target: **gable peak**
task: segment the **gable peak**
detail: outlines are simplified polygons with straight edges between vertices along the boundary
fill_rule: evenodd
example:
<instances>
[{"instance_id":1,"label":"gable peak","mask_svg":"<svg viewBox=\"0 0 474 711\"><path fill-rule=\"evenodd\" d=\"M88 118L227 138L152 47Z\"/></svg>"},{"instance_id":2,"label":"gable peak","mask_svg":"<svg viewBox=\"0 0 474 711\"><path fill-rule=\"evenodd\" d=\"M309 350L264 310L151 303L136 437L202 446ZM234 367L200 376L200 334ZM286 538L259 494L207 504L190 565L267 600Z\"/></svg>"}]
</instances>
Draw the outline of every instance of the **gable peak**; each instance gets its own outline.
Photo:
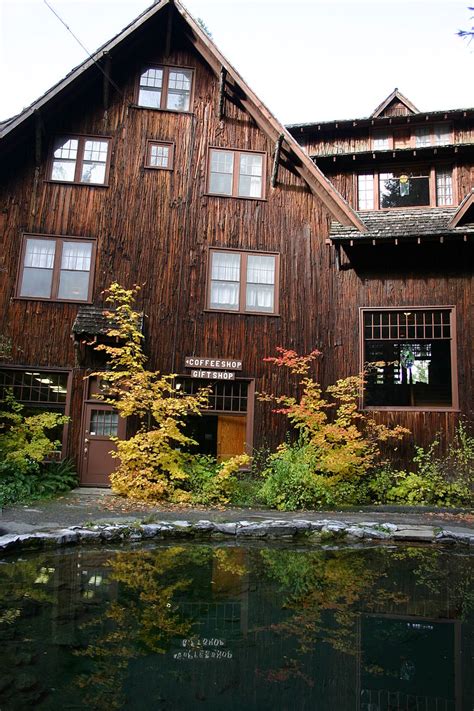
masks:
<instances>
[{"instance_id":1,"label":"gable peak","mask_svg":"<svg viewBox=\"0 0 474 711\"><path fill-rule=\"evenodd\" d=\"M371 118L412 115L420 112L419 111L410 100L405 97L396 87L374 111L371 115Z\"/></svg>"}]
</instances>

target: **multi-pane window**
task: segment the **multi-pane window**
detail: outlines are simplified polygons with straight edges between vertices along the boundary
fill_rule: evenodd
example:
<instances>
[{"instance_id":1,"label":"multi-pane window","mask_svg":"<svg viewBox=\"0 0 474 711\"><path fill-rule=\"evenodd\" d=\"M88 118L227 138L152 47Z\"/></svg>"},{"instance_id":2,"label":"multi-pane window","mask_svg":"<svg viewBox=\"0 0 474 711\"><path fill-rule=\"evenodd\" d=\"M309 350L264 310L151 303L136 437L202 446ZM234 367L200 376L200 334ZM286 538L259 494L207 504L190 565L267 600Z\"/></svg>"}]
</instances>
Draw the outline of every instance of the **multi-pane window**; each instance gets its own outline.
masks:
<instances>
[{"instance_id":1,"label":"multi-pane window","mask_svg":"<svg viewBox=\"0 0 474 711\"><path fill-rule=\"evenodd\" d=\"M433 128L433 141L434 145L446 145L452 143L452 130L450 125L444 124L435 124Z\"/></svg>"},{"instance_id":2,"label":"multi-pane window","mask_svg":"<svg viewBox=\"0 0 474 711\"><path fill-rule=\"evenodd\" d=\"M55 140L49 176L52 181L71 182L98 185L106 184L108 177L109 149L109 139L80 136L82 137L61 137Z\"/></svg>"},{"instance_id":3,"label":"multi-pane window","mask_svg":"<svg viewBox=\"0 0 474 711\"><path fill-rule=\"evenodd\" d=\"M209 386L210 390L206 411L245 413L248 409L248 382L238 380L231 382L225 382L205 381L189 378L180 378L178 381L186 394L196 394L203 386Z\"/></svg>"},{"instance_id":4,"label":"multi-pane window","mask_svg":"<svg viewBox=\"0 0 474 711\"><path fill-rule=\"evenodd\" d=\"M209 152L209 165L208 190L210 194L259 199L263 197L264 191L264 154L253 152L245 152L237 150L230 150L211 148Z\"/></svg>"},{"instance_id":5,"label":"multi-pane window","mask_svg":"<svg viewBox=\"0 0 474 711\"><path fill-rule=\"evenodd\" d=\"M193 70L175 67L161 66L147 68L139 77L138 105L143 107L179 111L189 111L190 107L193 75Z\"/></svg>"},{"instance_id":6,"label":"multi-pane window","mask_svg":"<svg viewBox=\"0 0 474 711\"><path fill-rule=\"evenodd\" d=\"M278 255L242 252L211 250L210 255L210 275L208 307L213 310L218 310L253 313L272 314L277 313L277 293Z\"/></svg>"},{"instance_id":7,"label":"multi-pane window","mask_svg":"<svg viewBox=\"0 0 474 711\"><path fill-rule=\"evenodd\" d=\"M426 147L431 145L431 126L420 126L415 128L415 147L418 148Z\"/></svg>"},{"instance_id":8,"label":"multi-pane window","mask_svg":"<svg viewBox=\"0 0 474 711\"><path fill-rule=\"evenodd\" d=\"M169 170L173 169L174 146L172 142L154 141L148 141L145 167Z\"/></svg>"},{"instance_id":9,"label":"multi-pane window","mask_svg":"<svg viewBox=\"0 0 474 711\"><path fill-rule=\"evenodd\" d=\"M16 401L20 402L23 407L23 415L31 416L53 411L59 414L66 414L68 376L67 372L44 371L33 368L23 370L9 369L0 369L0 402L4 400L8 392L12 393ZM56 457L60 456L61 444L63 437L64 425L59 425L47 433L52 441L59 443L50 455Z\"/></svg>"},{"instance_id":10,"label":"multi-pane window","mask_svg":"<svg viewBox=\"0 0 474 711\"><path fill-rule=\"evenodd\" d=\"M453 188L452 173L449 169L445 171L436 171L436 201L439 206L453 205Z\"/></svg>"},{"instance_id":11,"label":"multi-pane window","mask_svg":"<svg viewBox=\"0 0 474 711\"><path fill-rule=\"evenodd\" d=\"M118 430L119 418L118 413L113 411L101 410L92 410L90 421L90 430L89 434L92 436L115 437L118 435Z\"/></svg>"},{"instance_id":12,"label":"multi-pane window","mask_svg":"<svg viewBox=\"0 0 474 711\"><path fill-rule=\"evenodd\" d=\"M411 128L407 127L391 129L377 129L372 132L372 150L385 150L415 148L424 148L432 146L440 146L452 144L453 140L452 126L448 123L436 123L438 124L418 125Z\"/></svg>"},{"instance_id":13,"label":"multi-pane window","mask_svg":"<svg viewBox=\"0 0 474 711\"><path fill-rule=\"evenodd\" d=\"M73 240L66 238L53 238L37 236L24 236L22 258L17 296L26 298L72 301L89 301L92 283L91 275L94 249L94 243L90 241Z\"/></svg>"},{"instance_id":14,"label":"multi-pane window","mask_svg":"<svg viewBox=\"0 0 474 711\"><path fill-rule=\"evenodd\" d=\"M370 210L374 209L374 174L363 174L358 176L358 210Z\"/></svg>"},{"instance_id":15,"label":"multi-pane window","mask_svg":"<svg viewBox=\"0 0 474 711\"><path fill-rule=\"evenodd\" d=\"M369 174L358 174L357 179L357 209L362 210L431 206L442 206L453 205L455 201L452 168L436 169L429 167L416 169L404 167L384 172Z\"/></svg>"},{"instance_id":16,"label":"multi-pane window","mask_svg":"<svg viewBox=\"0 0 474 711\"><path fill-rule=\"evenodd\" d=\"M363 359L365 375L364 404L370 407L420 407L424 408L453 407L456 403L454 372L455 345L454 338L454 314L452 309L416 309L409 307L405 309L376 311L363 309L362 317Z\"/></svg>"}]
</instances>

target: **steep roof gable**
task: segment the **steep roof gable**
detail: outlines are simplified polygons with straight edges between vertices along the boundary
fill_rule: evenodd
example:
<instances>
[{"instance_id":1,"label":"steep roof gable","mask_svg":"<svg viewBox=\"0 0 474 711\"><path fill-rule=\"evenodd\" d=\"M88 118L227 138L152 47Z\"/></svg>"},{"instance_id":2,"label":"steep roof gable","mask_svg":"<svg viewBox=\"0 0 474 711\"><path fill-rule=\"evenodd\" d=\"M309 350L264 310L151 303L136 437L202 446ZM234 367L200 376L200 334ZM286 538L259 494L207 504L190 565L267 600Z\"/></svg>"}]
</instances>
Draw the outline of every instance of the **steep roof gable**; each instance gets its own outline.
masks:
<instances>
[{"instance_id":1,"label":"steep roof gable","mask_svg":"<svg viewBox=\"0 0 474 711\"><path fill-rule=\"evenodd\" d=\"M407 115L419 113L419 111L396 87L383 102L379 104L370 117L375 118L387 116L403 115Z\"/></svg>"},{"instance_id":2,"label":"steep roof gable","mask_svg":"<svg viewBox=\"0 0 474 711\"><path fill-rule=\"evenodd\" d=\"M474 187L464 198L456 210L448 225L452 229L460 225L474 223Z\"/></svg>"},{"instance_id":3,"label":"steep roof gable","mask_svg":"<svg viewBox=\"0 0 474 711\"><path fill-rule=\"evenodd\" d=\"M226 87L236 95L241 106L251 117L268 138L276 143L285 160L289 160L297 173L306 183L313 194L317 196L340 223L351 226L362 233L366 229L364 224L332 184L315 165L308 155L291 135L258 98L234 68L219 51L214 43L206 34L178 0L161 0L145 11L111 40L100 48L89 58L75 68L70 73L21 113L0 125L0 139L12 132L31 116L74 82L85 72L167 6L175 9L184 20L188 31L187 36L199 53L218 77L226 82Z\"/></svg>"}]
</instances>

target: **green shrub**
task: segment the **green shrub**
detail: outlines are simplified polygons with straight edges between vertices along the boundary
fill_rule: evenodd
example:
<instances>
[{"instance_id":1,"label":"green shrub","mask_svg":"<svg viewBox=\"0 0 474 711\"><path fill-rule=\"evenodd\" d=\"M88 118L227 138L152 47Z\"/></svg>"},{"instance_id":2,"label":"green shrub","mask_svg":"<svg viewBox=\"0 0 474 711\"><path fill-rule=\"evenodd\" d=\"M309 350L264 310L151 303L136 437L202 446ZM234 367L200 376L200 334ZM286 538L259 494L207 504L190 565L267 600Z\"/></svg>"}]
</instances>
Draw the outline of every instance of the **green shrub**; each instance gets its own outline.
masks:
<instances>
[{"instance_id":1,"label":"green shrub","mask_svg":"<svg viewBox=\"0 0 474 711\"><path fill-rule=\"evenodd\" d=\"M181 494L179 501L188 500L195 504L210 505L230 503L238 489L238 481L236 474L242 466L246 466L250 462L250 458L244 454L230 459L218 464L214 458L202 455L190 455L187 473L189 477L188 485L189 489L188 496Z\"/></svg>"},{"instance_id":2,"label":"green shrub","mask_svg":"<svg viewBox=\"0 0 474 711\"><path fill-rule=\"evenodd\" d=\"M0 467L0 507L5 507L37 500L50 498L60 493L66 492L77 485L77 477L73 463L70 459L61 462L41 463L31 461L28 468L17 469L11 462L1 462Z\"/></svg>"}]
</instances>

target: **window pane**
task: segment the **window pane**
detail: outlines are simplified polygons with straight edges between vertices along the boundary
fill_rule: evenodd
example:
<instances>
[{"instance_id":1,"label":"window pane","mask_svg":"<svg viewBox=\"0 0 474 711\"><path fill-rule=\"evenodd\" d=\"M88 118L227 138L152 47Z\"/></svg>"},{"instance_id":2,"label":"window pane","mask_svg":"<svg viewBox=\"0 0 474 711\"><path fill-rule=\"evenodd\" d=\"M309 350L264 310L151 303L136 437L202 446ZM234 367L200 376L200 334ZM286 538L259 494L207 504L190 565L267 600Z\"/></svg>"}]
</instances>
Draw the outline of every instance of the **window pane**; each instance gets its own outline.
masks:
<instances>
[{"instance_id":1,"label":"window pane","mask_svg":"<svg viewBox=\"0 0 474 711\"><path fill-rule=\"evenodd\" d=\"M445 145L450 144L452 140L451 133L451 128L449 125L441 124L437 124L434 128L434 141L435 145Z\"/></svg>"},{"instance_id":2,"label":"window pane","mask_svg":"<svg viewBox=\"0 0 474 711\"><path fill-rule=\"evenodd\" d=\"M263 155L242 153L240 156L239 177L239 182L238 195L244 197L261 197L262 191Z\"/></svg>"},{"instance_id":3,"label":"window pane","mask_svg":"<svg viewBox=\"0 0 474 711\"><path fill-rule=\"evenodd\" d=\"M90 271L92 248L92 243L70 242L64 242L63 245L61 265L61 269L85 271Z\"/></svg>"},{"instance_id":4,"label":"window pane","mask_svg":"<svg viewBox=\"0 0 474 711\"><path fill-rule=\"evenodd\" d=\"M149 165L156 167L160 167L165 168L169 166L170 149L170 145L156 144L150 144Z\"/></svg>"},{"instance_id":5,"label":"window pane","mask_svg":"<svg viewBox=\"0 0 474 711\"><path fill-rule=\"evenodd\" d=\"M211 283L210 308L238 310L239 306L240 274L240 254L221 252L213 252L211 256Z\"/></svg>"},{"instance_id":6,"label":"window pane","mask_svg":"<svg viewBox=\"0 0 474 711\"><path fill-rule=\"evenodd\" d=\"M369 210L374 209L374 177L371 173L367 175L358 175L358 210Z\"/></svg>"},{"instance_id":7,"label":"window pane","mask_svg":"<svg viewBox=\"0 0 474 711\"><path fill-rule=\"evenodd\" d=\"M51 177L52 180L69 182L73 182L75 177L75 171L76 165L75 161L62 161L54 160L52 168Z\"/></svg>"},{"instance_id":8,"label":"window pane","mask_svg":"<svg viewBox=\"0 0 474 711\"><path fill-rule=\"evenodd\" d=\"M431 142L431 127L422 126L415 129L415 144L417 148L430 146Z\"/></svg>"},{"instance_id":9,"label":"window pane","mask_svg":"<svg viewBox=\"0 0 474 711\"><path fill-rule=\"evenodd\" d=\"M27 239L24 260L24 266L20 291L20 296L47 298L51 298L51 290L54 260L55 250L55 241L51 240Z\"/></svg>"},{"instance_id":10,"label":"window pane","mask_svg":"<svg viewBox=\"0 0 474 711\"><path fill-rule=\"evenodd\" d=\"M114 412L108 411L92 410L91 415L89 433L93 436L115 437L118 433L118 414Z\"/></svg>"},{"instance_id":11,"label":"window pane","mask_svg":"<svg viewBox=\"0 0 474 711\"><path fill-rule=\"evenodd\" d=\"M58 294L58 298L62 299L79 300L87 300L89 288L89 275L91 263L92 245L88 243L65 242L63 246L60 276Z\"/></svg>"},{"instance_id":12,"label":"window pane","mask_svg":"<svg viewBox=\"0 0 474 711\"><path fill-rule=\"evenodd\" d=\"M61 138L55 141L54 152L54 158L69 160L76 160L77 156L78 146L78 139L66 138Z\"/></svg>"},{"instance_id":13,"label":"window pane","mask_svg":"<svg viewBox=\"0 0 474 711\"><path fill-rule=\"evenodd\" d=\"M437 204L438 206L451 205L453 204L453 196L452 175L451 171L437 171L436 176L436 192Z\"/></svg>"},{"instance_id":14,"label":"window pane","mask_svg":"<svg viewBox=\"0 0 474 711\"><path fill-rule=\"evenodd\" d=\"M210 307L215 309L238 310L239 306L239 283L219 281L213 281L211 284L211 288Z\"/></svg>"},{"instance_id":15,"label":"window pane","mask_svg":"<svg viewBox=\"0 0 474 711\"><path fill-rule=\"evenodd\" d=\"M231 195L232 193L233 168L234 162L234 155L232 151L210 150L210 168L209 193Z\"/></svg>"},{"instance_id":16,"label":"window pane","mask_svg":"<svg viewBox=\"0 0 474 711\"><path fill-rule=\"evenodd\" d=\"M274 312L274 285L250 284L248 282L246 292L246 306L248 310L263 312Z\"/></svg>"},{"instance_id":17,"label":"window pane","mask_svg":"<svg viewBox=\"0 0 474 711\"><path fill-rule=\"evenodd\" d=\"M192 74L191 70L173 70L169 69L169 75L167 101L167 108L174 110L185 111L189 110L190 95Z\"/></svg>"},{"instance_id":18,"label":"window pane","mask_svg":"<svg viewBox=\"0 0 474 711\"><path fill-rule=\"evenodd\" d=\"M140 106L152 108L160 108L161 102L161 91L157 90L146 90L140 87L138 102Z\"/></svg>"},{"instance_id":19,"label":"window pane","mask_svg":"<svg viewBox=\"0 0 474 711\"><path fill-rule=\"evenodd\" d=\"M389 136L388 132L378 132L373 134L373 150L385 150L389 149Z\"/></svg>"},{"instance_id":20,"label":"window pane","mask_svg":"<svg viewBox=\"0 0 474 711\"><path fill-rule=\"evenodd\" d=\"M274 284L275 278L275 256L253 255L249 254L247 260L247 283L264 284Z\"/></svg>"},{"instance_id":21,"label":"window pane","mask_svg":"<svg viewBox=\"0 0 474 711\"><path fill-rule=\"evenodd\" d=\"M213 280L238 281L240 280L240 254L229 252L212 252L212 260L211 277Z\"/></svg>"},{"instance_id":22,"label":"window pane","mask_svg":"<svg viewBox=\"0 0 474 711\"><path fill-rule=\"evenodd\" d=\"M380 203L380 207L384 208L395 207L404 207L430 205L429 179L429 175L415 175L412 173L403 173L397 170L397 173L388 173L380 174L379 179Z\"/></svg>"}]
</instances>

